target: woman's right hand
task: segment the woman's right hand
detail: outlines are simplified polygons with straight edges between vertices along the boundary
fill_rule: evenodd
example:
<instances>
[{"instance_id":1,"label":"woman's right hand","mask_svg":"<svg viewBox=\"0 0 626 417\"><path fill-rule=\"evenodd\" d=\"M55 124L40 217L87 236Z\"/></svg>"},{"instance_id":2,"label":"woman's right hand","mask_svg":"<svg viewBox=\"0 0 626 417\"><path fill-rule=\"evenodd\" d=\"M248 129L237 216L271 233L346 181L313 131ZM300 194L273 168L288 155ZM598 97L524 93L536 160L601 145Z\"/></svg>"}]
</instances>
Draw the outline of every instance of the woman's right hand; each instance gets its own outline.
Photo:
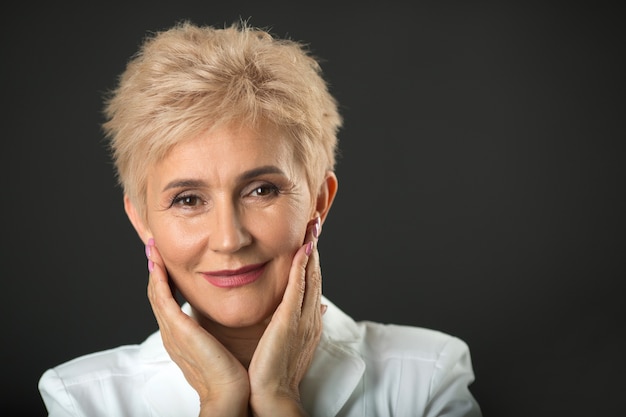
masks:
<instances>
[{"instance_id":1,"label":"woman's right hand","mask_svg":"<svg viewBox=\"0 0 626 417\"><path fill-rule=\"evenodd\" d=\"M240 362L217 340L188 315L183 312L172 294L166 270L153 240L151 238L146 248L150 273L148 288L148 297L159 326L163 343L172 360L179 366L188 382L198 393L201 406L200 416L208 415L215 416L246 416L248 412L248 404L250 392L250 386L247 372Z\"/></svg>"}]
</instances>

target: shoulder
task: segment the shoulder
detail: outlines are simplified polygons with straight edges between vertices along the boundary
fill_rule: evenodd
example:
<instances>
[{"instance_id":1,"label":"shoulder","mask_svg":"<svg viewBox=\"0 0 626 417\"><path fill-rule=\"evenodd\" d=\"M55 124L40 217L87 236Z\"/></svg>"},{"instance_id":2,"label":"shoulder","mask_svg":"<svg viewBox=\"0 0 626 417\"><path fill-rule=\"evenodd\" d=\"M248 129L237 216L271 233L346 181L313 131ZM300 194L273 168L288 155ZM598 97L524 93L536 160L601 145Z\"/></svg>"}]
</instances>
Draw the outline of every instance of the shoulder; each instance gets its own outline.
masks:
<instances>
[{"instance_id":1,"label":"shoulder","mask_svg":"<svg viewBox=\"0 0 626 417\"><path fill-rule=\"evenodd\" d=\"M83 355L56 366L46 371L42 377L53 375L63 379L66 385L70 385L74 383L83 383L91 379L105 379L109 377L120 377L137 373L138 367L143 363L163 357L164 352L158 331L149 337L141 344L126 345Z\"/></svg>"},{"instance_id":2,"label":"shoulder","mask_svg":"<svg viewBox=\"0 0 626 417\"><path fill-rule=\"evenodd\" d=\"M401 357L430 362L444 360L446 356L463 354L469 351L467 344L462 340L454 336L437 330L405 325L379 323L368 321L364 321L356 324L362 328L363 342L367 354L377 357Z\"/></svg>"},{"instance_id":3,"label":"shoulder","mask_svg":"<svg viewBox=\"0 0 626 417\"><path fill-rule=\"evenodd\" d=\"M364 361L369 364L371 369L379 368L383 370L388 370L395 364L406 371L413 370L411 374L404 372L405 377L414 378L420 378L422 384L436 385L442 378L455 373L466 374L469 379L473 379L473 373L469 349L466 343L459 338L440 331L420 327L364 321L356 324L361 328L362 338L357 348Z\"/></svg>"},{"instance_id":4,"label":"shoulder","mask_svg":"<svg viewBox=\"0 0 626 417\"><path fill-rule=\"evenodd\" d=\"M328 324L326 343L336 345L351 356L360 358L363 364L362 384L374 396L360 396L361 400L368 402L367 408L384 410L390 407L395 411L394 415L443 415L446 411L454 410L454 415L473 416L480 416L480 409L468 388L475 379L468 345L461 339L441 331L421 327L395 324L388 324L369 321L354 321L333 306L332 314L324 324Z\"/></svg>"},{"instance_id":5,"label":"shoulder","mask_svg":"<svg viewBox=\"0 0 626 417\"><path fill-rule=\"evenodd\" d=\"M467 354L470 350L464 341L452 335L436 330L414 326L394 324L388 324L370 321L355 321L327 299L323 300L329 307L324 319L324 334L328 340L334 343L354 348L366 358L381 360L396 358L412 359L416 361L430 362L443 361L447 357Z\"/></svg>"},{"instance_id":6,"label":"shoulder","mask_svg":"<svg viewBox=\"0 0 626 417\"><path fill-rule=\"evenodd\" d=\"M151 365L150 359L154 360L157 346L161 345L159 334L154 334L142 344L122 346L84 355L73 359L46 370L42 375L38 383L40 393L49 412L54 411L60 415L101 415L95 412L86 411L100 402L106 401L111 402L111 392L120 392L120 395L133 395L133 391L141 387L147 376L155 367Z\"/></svg>"},{"instance_id":7,"label":"shoulder","mask_svg":"<svg viewBox=\"0 0 626 417\"><path fill-rule=\"evenodd\" d=\"M70 385L76 382L84 382L92 378L101 379L108 374L116 375L126 373L136 366L136 359L138 350L138 346L122 346L112 349L87 354L73 359L47 370L42 378L44 379L53 375L63 379L65 383Z\"/></svg>"},{"instance_id":8,"label":"shoulder","mask_svg":"<svg viewBox=\"0 0 626 417\"><path fill-rule=\"evenodd\" d=\"M416 409L444 410L454 408L458 415L479 416L480 412L475 400L469 389L475 378L469 349L466 343L459 338L437 330L402 325L362 322L357 324L363 328L363 336L360 353L365 362L370 381L380 381L380 386L396 404L398 413L402 415L408 415Z\"/></svg>"}]
</instances>

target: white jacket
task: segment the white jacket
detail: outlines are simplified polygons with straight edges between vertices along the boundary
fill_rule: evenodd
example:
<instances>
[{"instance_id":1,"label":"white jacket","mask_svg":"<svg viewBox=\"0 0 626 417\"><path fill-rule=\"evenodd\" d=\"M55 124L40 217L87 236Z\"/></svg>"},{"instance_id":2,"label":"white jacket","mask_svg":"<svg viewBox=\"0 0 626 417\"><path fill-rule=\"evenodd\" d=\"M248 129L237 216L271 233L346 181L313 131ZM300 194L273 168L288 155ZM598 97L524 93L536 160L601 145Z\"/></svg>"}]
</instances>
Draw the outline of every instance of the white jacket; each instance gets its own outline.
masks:
<instances>
[{"instance_id":1,"label":"white jacket","mask_svg":"<svg viewBox=\"0 0 626 417\"><path fill-rule=\"evenodd\" d=\"M309 370L301 384L301 399L306 410L314 417L422 417L446 416L451 417L481 417L480 408L467 388L474 379L469 350L466 344L457 338L436 331L414 327L364 322L357 323L326 299L329 308L323 317L324 328L322 337ZM83 356L46 371L39 380L39 390L51 417L74 416L97 417L174 417L199 416L199 402L197 394L186 381L178 366L171 360L162 344L160 333L156 332L139 345L124 346Z\"/></svg>"}]
</instances>

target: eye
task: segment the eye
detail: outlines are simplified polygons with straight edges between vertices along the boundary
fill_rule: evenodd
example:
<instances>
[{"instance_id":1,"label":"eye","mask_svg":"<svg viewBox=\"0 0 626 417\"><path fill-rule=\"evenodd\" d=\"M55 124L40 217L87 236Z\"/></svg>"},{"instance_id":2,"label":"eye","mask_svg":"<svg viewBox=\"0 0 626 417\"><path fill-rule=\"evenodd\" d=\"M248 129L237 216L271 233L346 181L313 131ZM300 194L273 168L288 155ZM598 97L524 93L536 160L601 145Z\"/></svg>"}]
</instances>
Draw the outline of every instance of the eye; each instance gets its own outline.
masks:
<instances>
[{"instance_id":1,"label":"eye","mask_svg":"<svg viewBox=\"0 0 626 417\"><path fill-rule=\"evenodd\" d=\"M204 204L203 200L199 197L195 195L191 194L184 195L179 195L173 198L171 206L188 207L195 207Z\"/></svg>"},{"instance_id":2,"label":"eye","mask_svg":"<svg viewBox=\"0 0 626 417\"><path fill-rule=\"evenodd\" d=\"M250 195L259 197L275 195L279 193L279 188L276 186L272 184L264 184L254 187L250 193Z\"/></svg>"}]
</instances>

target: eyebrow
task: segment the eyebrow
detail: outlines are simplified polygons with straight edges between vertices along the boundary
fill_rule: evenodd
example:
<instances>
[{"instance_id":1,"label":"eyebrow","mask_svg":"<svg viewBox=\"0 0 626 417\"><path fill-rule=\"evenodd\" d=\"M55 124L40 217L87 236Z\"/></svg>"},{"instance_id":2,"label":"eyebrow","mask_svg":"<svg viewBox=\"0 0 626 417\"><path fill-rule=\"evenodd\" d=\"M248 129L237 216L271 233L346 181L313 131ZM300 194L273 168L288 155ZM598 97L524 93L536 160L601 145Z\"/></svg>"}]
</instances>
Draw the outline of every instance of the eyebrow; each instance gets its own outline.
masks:
<instances>
[{"instance_id":1,"label":"eyebrow","mask_svg":"<svg viewBox=\"0 0 626 417\"><path fill-rule=\"evenodd\" d=\"M286 174L279 168L272 165L268 165L252 169L244 172L237 177L238 181L247 180L261 175L272 174L279 174L284 176ZM206 186L206 184L203 180L193 179L177 179L170 182L161 190L164 191L175 188L189 188L187 187L196 188Z\"/></svg>"}]
</instances>

